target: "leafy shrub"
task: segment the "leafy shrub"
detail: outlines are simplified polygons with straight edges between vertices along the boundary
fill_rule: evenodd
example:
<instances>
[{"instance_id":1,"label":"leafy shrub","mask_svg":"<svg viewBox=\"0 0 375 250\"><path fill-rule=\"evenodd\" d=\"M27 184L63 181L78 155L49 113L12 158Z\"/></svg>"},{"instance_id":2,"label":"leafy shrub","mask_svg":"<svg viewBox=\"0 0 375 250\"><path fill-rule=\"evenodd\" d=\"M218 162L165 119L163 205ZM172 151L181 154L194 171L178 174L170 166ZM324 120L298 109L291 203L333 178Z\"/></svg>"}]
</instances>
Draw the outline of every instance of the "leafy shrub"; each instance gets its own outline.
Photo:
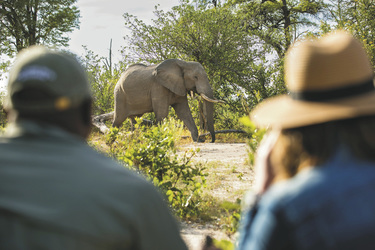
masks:
<instances>
[{"instance_id":1,"label":"leafy shrub","mask_svg":"<svg viewBox=\"0 0 375 250\"><path fill-rule=\"evenodd\" d=\"M84 45L85 52L84 56L79 58L86 71L91 88L92 92L93 100L93 106L92 110L94 115L104 114L113 111L114 95L114 89L117 82L120 77L121 73L125 66L121 62L112 66L112 62L110 62L110 67L107 62L107 58L101 57L97 55L92 51L88 49Z\"/></svg>"},{"instance_id":2,"label":"leafy shrub","mask_svg":"<svg viewBox=\"0 0 375 250\"><path fill-rule=\"evenodd\" d=\"M240 120L241 123L244 124L247 133L251 135L247 143L249 147L249 161L250 165L254 165L255 155L256 151L262 139L266 132L266 129L261 129L257 128L253 122L248 118L250 117L242 117Z\"/></svg>"},{"instance_id":3,"label":"leafy shrub","mask_svg":"<svg viewBox=\"0 0 375 250\"><path fill-rule=\"evenodd\" d=\"M223 229L227 235L233 235L237 230L239 226L240 217L241 211L241 201L242 200L238 199L234 202L227 201L219 199L209 195L205 195L202 200L201 205L202 209L200 215L200 219L202 222L206 222L210 221L213 222L222 229Z\"/></svg>"},{"instance_id":4,"label":"leafy shrub","mask_svg":"<svg viewBox=\"0 0 375 250\"><path fill-rule=\"evenodd\" d=\"M3 130L7 123L7 119L5 111L3 105L4 96L5 96L4 92L0 92L0 133Z\"/></svg>"},{"instance_id":5,"label":"leafy shrub","mask_svg":"<svg viewBox=\"0 0 375 250\"><path fill-rule=\"evenodd\" d=\"M215 239L213 241L215 247L219 248L217 249L226 250L234 250L235 248L234 244L231 242L227 240L221 240L219 241Z\"/></svg>"},{"instance_id":6,"label":"leafy shrub","mask_svg":"<svg viewBox=\"0 0 375 250\"><path fill-rule=\"evenodd\" d=\"M200 196L202 189L206 184L205 174L203 172L205 168L200 164L192 165L191 160L197 151L191 150L186 152L181 156L178 155L176 149L176 143L182 132L182 123L171 118L156 126L146 128L145 126L141 125L141 119L137 119L134 132L125 134L116 128L112 128L106 140L110 145L110 154L115 158L129 166L130 166L150 180L165 193L166 197L178 216L182 218L187 218L198 215Z\"/></svg>"}]
</instances>

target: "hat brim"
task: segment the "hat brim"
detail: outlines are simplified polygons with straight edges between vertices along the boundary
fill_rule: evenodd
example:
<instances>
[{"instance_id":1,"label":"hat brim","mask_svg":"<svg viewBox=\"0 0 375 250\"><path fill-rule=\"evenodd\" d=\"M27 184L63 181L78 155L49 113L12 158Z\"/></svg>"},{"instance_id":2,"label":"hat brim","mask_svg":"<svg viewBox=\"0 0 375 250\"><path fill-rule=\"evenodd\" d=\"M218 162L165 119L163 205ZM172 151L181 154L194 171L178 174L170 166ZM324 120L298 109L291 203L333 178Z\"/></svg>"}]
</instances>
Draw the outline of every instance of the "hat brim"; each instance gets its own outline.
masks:
<instances>
[{"instance_id":1,"label":"hat brim","mask_svg":"<svg viewBox=\"0 0 375 250\"><path fill-rule=\"evenodd\" d=\"M347 119L375 114L375 90L368 93L354 97L324 102L318 102L295 100L286 95L270 98L264 101L251 112L250 117L255 124L261 127L269 127L283 129L300 127L328 122L330 121Z\"/></svg>"}]
</instances>

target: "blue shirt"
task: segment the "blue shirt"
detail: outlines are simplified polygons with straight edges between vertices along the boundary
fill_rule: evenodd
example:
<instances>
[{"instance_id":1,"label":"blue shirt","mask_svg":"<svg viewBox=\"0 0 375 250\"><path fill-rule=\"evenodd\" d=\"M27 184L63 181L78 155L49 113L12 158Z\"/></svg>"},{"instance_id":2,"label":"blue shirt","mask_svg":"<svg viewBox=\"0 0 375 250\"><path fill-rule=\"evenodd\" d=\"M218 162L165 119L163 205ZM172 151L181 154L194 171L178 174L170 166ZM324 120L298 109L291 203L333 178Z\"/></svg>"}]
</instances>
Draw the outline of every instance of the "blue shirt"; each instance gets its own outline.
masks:
<instances>
[{"instance_id":1,"label":"blue shirt","mask_svg":"<svg viewBox=\"0 0 375 250\"><path fill-rule=\"evenodd\" d=\"M261 198L259 202L243 215L238 250L285 249L291 250L296 249L316 250L333 249L341 250L350 249L375 249L375 162L367 162L356 159L346 149L340 149L329 161L322 165L303 170L293 178L273 185Z\"/></svg>"}]
</instances>

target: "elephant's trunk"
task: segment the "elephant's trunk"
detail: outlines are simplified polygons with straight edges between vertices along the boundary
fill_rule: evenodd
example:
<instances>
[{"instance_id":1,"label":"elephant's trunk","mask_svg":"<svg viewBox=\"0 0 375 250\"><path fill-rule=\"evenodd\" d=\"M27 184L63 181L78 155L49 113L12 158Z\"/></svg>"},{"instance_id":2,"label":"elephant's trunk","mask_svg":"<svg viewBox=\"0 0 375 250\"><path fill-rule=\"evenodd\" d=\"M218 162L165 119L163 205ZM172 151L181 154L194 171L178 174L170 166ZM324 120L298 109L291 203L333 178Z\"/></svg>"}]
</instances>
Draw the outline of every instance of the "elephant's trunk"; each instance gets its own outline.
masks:
<instances>
[{"instance_id":1,"label":"elephant's trunk","mask_svg":"<svg viewBox=\"0 0 375 250\"><path fill-rule=\"evenodd\" d=\"M212 102L204 101L203 104L203 112L205 116L206 120L206 129L210 132L212 140L212 142L215 142L215 138L214 121L213 117L214 109L214 105Z\"/></svg>"},{"instance_id":2,"label":"elephant's trunk","mask_svg":"<svg viewBox=\"0 0 375 250\"><path fill-rule=\"evenodd\" d=\"M205 81L200 82L196 84L196 90L198 94L202 97L203 101L203 114L205 118L203 118L203 122L205 123L203 127L208 131L210 132L212 140L212 142L215 142L215 138L214 119L214 103L224 102L222 101L216 100L214 97L213 91L209 83L207 76L206 77Z\"/></svg>"},{"instance_id":3,"label":"elephant's trunk","mask_svg":"<svg viewBox=\"0 0 375 250\"><path fill-rule=\"evenodd\" d=\"M209 131L211 135L212 141L213 142L215 142L215 138L214 121L214 117L213 119L214 113L214 103L216 103L215 99L213 97L213 92L205 94L201 93L200 94L204 100L203 101L203 113L204 117L205 129Z\"/></svg>"}]
</instances>

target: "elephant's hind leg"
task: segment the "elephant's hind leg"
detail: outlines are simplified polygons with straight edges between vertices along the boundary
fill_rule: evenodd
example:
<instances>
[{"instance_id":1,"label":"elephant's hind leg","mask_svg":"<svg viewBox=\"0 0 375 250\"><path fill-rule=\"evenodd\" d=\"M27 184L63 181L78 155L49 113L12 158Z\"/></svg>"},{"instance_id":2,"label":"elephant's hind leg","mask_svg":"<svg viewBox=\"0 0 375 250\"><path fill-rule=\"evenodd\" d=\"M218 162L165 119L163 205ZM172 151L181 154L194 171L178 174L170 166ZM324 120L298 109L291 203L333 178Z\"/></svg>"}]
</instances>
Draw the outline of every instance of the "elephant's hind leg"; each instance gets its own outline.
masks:
<instances>
[{"instance_id":1,"label":"elephant's hind leg","mask_svg":"<svg viewBox=\"0 0 375 250\"><path fill-rule=\"evenodd\" d=\"M114 118L112 124L113 127L115 127L119 128L125 120L127 118L126 115L120 114L122 113L117 113L115 112Z\"/></svg>"},{"instance_id":2,"label":"elephant's hind leg","mask_svg":"<svg viewBox=\"0 0 375 250\"><path fill-rule=\"evenodd\" d=\"M125 120L128 116L128 113L126 107L126 98L124 94L122 93L123 94L119 94L115 95L115 99L114 116L112 124L112 126L116 127L120 127Z\"/></svg>"}]
</instances>

